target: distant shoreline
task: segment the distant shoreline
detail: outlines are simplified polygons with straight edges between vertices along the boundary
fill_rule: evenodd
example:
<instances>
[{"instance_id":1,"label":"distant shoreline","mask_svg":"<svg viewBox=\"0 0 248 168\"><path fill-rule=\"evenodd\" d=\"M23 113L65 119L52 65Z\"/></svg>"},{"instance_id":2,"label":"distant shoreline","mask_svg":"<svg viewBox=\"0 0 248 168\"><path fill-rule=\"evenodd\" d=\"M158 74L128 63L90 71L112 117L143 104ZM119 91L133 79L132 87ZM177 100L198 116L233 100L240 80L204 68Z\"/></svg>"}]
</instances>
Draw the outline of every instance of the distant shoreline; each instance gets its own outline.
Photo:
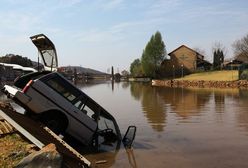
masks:
<instances>
[{"instance_id":1,"label":"distant shoreline","mask_svg":"<svg viewBox=\"0 0 248 168\"><path fill-rule=\"evenodd\" d=\"M157 86L174 87L172 88L177 87L194 88L233 88L248 89L248 81L246 80L228 81L214 81L196 80L152 80L152 86Z\"/></svg>"}]
</instances>

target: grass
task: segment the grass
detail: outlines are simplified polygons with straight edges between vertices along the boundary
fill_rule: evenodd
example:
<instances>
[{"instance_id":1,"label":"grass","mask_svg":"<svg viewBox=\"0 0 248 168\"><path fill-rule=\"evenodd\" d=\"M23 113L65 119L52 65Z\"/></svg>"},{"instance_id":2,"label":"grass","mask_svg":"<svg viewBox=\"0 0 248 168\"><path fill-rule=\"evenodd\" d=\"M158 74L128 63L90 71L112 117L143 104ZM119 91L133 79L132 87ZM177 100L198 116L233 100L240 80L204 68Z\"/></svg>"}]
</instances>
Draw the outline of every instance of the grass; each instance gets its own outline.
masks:
<instances>
[{"instance_id":1,"label":"grass","mask_svg":"<svg viewBox=\"0 0 248 168\"><path fill-rule=\"evenodd\" d=\"M238 71L236 70L224 70L222 71L215 71L207 72L197 73L189 75L187 75L182 78L176 78L176 80L197 80L214 81L233 81L238 80Z\"/></svg>"},{"instance_id":2,"label":"grass","mask_svg":"<svg viewBox=\"0 0 248 168\"><path fill-rule=\"evenodd\" d=\"M3 168L8 168L13 167L22 159L30 153L29 144L27 141L23 140L21 136L18 135L20 134L10 134L3 137L0 137L0 167Z\"/></svg>"}]
</instances>

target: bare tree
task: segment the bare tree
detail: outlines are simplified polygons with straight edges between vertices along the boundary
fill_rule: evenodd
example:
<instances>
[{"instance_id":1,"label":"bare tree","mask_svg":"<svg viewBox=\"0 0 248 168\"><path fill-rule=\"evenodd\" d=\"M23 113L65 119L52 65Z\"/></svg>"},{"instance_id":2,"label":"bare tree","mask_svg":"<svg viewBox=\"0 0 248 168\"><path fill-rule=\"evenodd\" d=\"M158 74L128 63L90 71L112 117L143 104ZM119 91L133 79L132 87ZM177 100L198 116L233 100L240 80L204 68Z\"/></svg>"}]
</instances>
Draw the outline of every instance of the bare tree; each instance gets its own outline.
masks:
<instances>
[{"instance_id":1,"label":"bare tree","mask_svg":"<svg viewBox=\"0 0 248 168\"><path fill-rule=\"evenodd\" d=\"M246 36L240 39L235 41L232 46L233 46L234 52L236 56L239 55L245 55L243 56L248 57L248 33Z\"/></svg>"},{"instance_id":2,"label":"bare tree","mask_svg":"<svg viewBox=\"0 0 248 168\"><path fill-rule=\"evenodd\" d=\"M193 49L198 53L204 56L206 54L205 50L202 49L198 47L194 47Z\"/></svg>"},{"instance_id":3,"label":"bare tree","mask_svg":"<svg viewBox=\"0 0 248 168\"><path fill-rule=\"evenodd\" d=\"M224 57L226 54L227 56L227 49L221 42L217 41L213 43L215 44L212 45L212 52L214 55L214 52L218 51L218 50L223 52Z\"/></svg>"}]
</instances>

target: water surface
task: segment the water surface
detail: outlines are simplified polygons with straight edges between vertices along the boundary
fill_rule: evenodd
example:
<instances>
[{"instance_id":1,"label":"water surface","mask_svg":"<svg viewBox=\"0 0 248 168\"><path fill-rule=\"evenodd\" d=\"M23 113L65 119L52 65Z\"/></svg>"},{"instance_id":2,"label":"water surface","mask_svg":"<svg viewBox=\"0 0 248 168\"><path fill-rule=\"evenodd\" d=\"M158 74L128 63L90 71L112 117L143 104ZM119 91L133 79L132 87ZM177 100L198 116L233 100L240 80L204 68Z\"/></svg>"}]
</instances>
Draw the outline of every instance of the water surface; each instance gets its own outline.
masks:
<instances>
[{"instance_id":1,"label":"water surface","mask_svg":"<svg viewBox=\"0 0 248 168\"><path fill-rule=\"evenodd\" d=\"M126 151L122 146L120 150L86 155L87 158L94 158L98 161L104 161L97 167L120 167L159 168L163 167L174 168L210 168L214 167L221 168L231 167L240 168L248 168L248 90L230 89L195 89L177 88L153 87L148 84L123 82L111 84L113 82L92 82L85 84L78 84L77 86L94 99L115 117L123 134L129 125L137 125L137 133L134 145L132 151ZM0 100L4 100L7 98L0 94Z\"/></svg>"},{"instance_id":2,"label":"water surface","mask_svg":"<svg viewBox=\"0 0 248 168\"><path fill-rule=\"evenodd\" d=\"M112 85L110 81L105 83L78 85L82 90L98 102L115 117L120 127L122 133L124 133L128 125L136 125L138 130L132 152L127 153L124 149L117 151L114 155L110 155L108 164L105 164L106 167L110 166L115 167L165 167L172 168L179 167L189 168L210 167L248 167L248 91L236 89L195 89L177 88L153 87L147 84L122 82ZM131 164L127 159L131 157ZM102 155L103 160L107 157ZM102 154L99 154L100 159Z\"/></svg>"}]
</instances>

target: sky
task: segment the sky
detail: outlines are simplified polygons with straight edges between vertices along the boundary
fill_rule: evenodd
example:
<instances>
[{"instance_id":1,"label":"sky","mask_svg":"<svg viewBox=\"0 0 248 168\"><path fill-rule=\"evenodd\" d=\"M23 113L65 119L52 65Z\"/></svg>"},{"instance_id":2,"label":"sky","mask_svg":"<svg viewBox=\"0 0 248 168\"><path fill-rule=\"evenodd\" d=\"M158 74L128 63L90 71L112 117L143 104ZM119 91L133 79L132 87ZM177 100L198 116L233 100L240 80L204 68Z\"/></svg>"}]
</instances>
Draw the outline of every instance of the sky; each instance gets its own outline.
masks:
<instances>
[{"instance_id":1,"label":"sky","mask_svg":"<svg viewBox=\"0 0 248 168\"><path fill-rule=\"evenodd\" d=\"M140 58L143 50L153 34L157 31L160 31L168 53L172 51L183 44L191 48L199 48L205 52L205 58L212 62L212 48L216 42L221 43L226 49L226 58L231 58L233 54L232 44L237 40L245 36L248 32L248 0L137 0L32 0L0 0L0 57L10 53L24 56L37 61L38 52L29 37L33 35L42 33L49 37L55 45L58 55L59 66L65 66L72 65L95 69L105 72L114 65L115 71L129 70L130 65L134 59Z\"/></svg>"}]
</instances>

